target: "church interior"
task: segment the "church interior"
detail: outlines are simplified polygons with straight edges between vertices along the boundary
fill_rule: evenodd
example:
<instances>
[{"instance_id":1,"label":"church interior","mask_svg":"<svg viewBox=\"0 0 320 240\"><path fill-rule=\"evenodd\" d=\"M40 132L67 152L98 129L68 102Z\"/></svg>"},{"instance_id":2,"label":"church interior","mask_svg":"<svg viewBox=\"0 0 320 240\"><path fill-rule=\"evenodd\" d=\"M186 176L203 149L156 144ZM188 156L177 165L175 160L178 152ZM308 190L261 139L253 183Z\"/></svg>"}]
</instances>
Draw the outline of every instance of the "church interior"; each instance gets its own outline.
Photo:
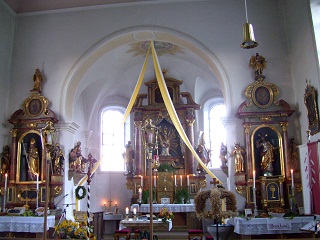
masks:
<instances>
[{"instance_id":1,"label":"church interior","mask_svg":"<svg viewBox=\"0 0 320 240\"><path fill-rule=\"evenodd\" d=\"M319 157L320 145L319 98L320 1L260 0L99 0L55 1L33 0L0 0L0 99L2 103L0 133L1 160L0 165L0 238L24 238L143 239L233 239L294 238L316 238L320 229L320 188ZM62 231L62 223L77 224L78 230L74 237Z\"/></svg>"}]
</instances>

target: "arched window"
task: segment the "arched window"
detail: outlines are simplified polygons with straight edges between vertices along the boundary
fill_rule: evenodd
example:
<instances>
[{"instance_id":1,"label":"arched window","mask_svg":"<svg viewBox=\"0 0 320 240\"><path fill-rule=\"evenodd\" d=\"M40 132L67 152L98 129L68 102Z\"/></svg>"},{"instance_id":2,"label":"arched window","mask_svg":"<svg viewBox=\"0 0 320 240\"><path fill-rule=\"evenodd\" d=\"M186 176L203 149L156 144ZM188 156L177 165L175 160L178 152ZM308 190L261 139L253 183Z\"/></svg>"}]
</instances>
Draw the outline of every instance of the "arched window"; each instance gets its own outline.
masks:
<instances>
[{"instance_id":1,"label":"arched window","mask_svg":"<svg viewBox=\"0 0 320 240\"><path fill-rule=\"evenodd\" d=\"M221 120L226 115L226 109L224 104L220 101L211 101L211 104L207 105L207 109L204 113L205 125L205 132L208 132L207 141L208 139L208 147L211 151L211 163L207 166L210 168L219 168L221 165L221 161L219 157L220 155L220 151L221 143L226 144L226 132Z\"/></svg>"},{"instance_id":2,"label":"arched window","mask_svg":"<svg viewBox=\"0 0 320 240\"><path fill-rule=\"evenodd\" d=\"M131 126L129 125L128 120L125 125L121 124L124 114L125 109L118 107L108 107L103 110L101 116L101 127L102 139L101 144L102 142L101 151L102 158L101 167L101 171L125 171L124 159L123 157L126 135L129 131L126 131L127 126Z\"/></svg>"}]
</instances>

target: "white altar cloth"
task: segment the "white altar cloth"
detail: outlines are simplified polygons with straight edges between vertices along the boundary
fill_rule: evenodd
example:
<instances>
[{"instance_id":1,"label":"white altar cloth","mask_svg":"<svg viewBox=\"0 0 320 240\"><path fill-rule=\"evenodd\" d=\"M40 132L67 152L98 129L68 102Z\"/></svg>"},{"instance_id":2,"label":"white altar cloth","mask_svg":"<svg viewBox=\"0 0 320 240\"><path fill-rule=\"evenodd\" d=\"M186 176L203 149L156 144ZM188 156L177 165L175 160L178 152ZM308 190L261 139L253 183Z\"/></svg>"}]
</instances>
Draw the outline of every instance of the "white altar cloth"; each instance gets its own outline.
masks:
<instances>
[{"instance_id":1,"label":"white altar cloth","mask_svg":"<svg viewBox=\"0 0 320 240\"><path fill-rule=\"evenodd\" d=\"M233 219L234 221L233 226L234 224L234 232L243 235L250 235L273 234L297 233L304 233L300 229L308 223L314 220L313 216L302 216L300 217L294 217L293 219L283 218L274 218L274 220L267 218L253 218L248 220L244 218L237 217ZM280 222L284 225L283 226L277 227L275 223ZM226 223L232 224L232 218L231 220ZM271 224L273 224L274 228L270 227ZM290 230L289 228L290 225Z\"/></svg>"},{"instance_id":2,"label":"white altar cloth","mask_svg":"<svg viewBox=\"0 0 320 240\"><path fill-rule=\"evenodd\" d=\"M150 225L150 220L137 220L130 219L126 220L121 220L120 223L119 229L121 230L127 227L134 227L138 228L142 230L151 230L149 229ZM167 227L162 221L162 219L154 219L153 222L153 226L155 230L158 228L164 228L168 227L168 231L170 231L172 228L172 221L167 221Z\"/></svg>"},{"instance_id":3,"label":"white altar cloth","mask_svg":"<svg viewBox=\"0 0 320 240\"><path fill-rule=\"evenodd\" d=\"M161 208L166 208L171 212L194 212L195 210L195 205L193 204L153 204L153 212L155 213L159 213ZM141 208L139 210L139 205L137 204L132 204L131 207L131 211L133 211L133 208L136 208L137 212L148 213L150 212L150 205L148 204L141 204Z\"/></svg>"},{"instance_id":4,"label":"white altar cloth","mask_svg":"<svg viewBox=\"0 0 320 240\"><path fill-rule=\"evenodd\" d=\"M0 232L28 232L32 233L43 232L44 222L44 217L33 217L13 216L0 216ZM52 215L47 217L47 231L50 227L54 227L55 223L55 216Z\"/></svg>"}]
</instances>

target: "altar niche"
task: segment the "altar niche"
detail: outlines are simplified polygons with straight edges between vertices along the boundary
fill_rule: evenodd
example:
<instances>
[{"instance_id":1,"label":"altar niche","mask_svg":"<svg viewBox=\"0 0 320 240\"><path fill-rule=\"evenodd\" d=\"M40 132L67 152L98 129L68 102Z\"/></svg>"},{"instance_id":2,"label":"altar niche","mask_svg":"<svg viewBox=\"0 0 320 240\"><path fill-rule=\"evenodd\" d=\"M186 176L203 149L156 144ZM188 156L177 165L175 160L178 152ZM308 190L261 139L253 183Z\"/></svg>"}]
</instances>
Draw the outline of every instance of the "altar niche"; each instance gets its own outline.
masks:
<instances>
[{"instance_id":1,"label":"altar niche","mask_svg":"<svg viewBox=\"0 0 320 240\"><path fill-rule=\"evenodd\" d=\"M253 165L256 172L256 177L263 176L275 176L284 175L284 164L282 150L282 139L281 135L277 129L270 126L260 126L253 131L252 138L253 157L253 161L252 165Z\"/></svg>"},{"instance_id":2,"label":"altar niche","mask_svg":"<svg viewBox=\"0 0 320 240\"><path fill-rule=\"evenodd\" d=\"M24 133L20 138L18 142L18 159L17 164L18 162L18 168L16 178L16 182L36 181L37 179L35 173L39 174L39 180L43 179L43 166L44 156L42 140L41 136L39 132L35 130L31 130L31 131Z\"/></svg>"}]
</instances>

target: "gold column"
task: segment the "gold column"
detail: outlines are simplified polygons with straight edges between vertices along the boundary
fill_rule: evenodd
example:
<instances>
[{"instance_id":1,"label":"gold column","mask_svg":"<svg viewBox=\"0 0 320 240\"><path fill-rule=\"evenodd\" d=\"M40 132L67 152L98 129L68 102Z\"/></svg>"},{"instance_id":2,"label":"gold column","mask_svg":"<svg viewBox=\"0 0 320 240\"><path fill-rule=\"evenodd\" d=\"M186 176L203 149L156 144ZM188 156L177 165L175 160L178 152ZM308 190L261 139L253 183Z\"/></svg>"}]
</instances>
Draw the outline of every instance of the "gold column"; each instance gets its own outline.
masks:
<instances>
[{"instance_id":1,"label":"gold column","mask_svg":"<svg viewBox=\"0 0 320 240\"><path fill-rule=\"evenodd\" d=\"M286 176L290 176L290 175L291 157L289 147L288 130L287 132L288 123L286 122L281 122L280 124L282 128L283 147L284 159L284 161L285 165L282 174L284 174ZM280 166L283 167L283 165Z\"/></svg>"},{"instance_id":2,"label":"gold column","mask_svg":"<svg viewBox=\"0 0 320 240\"><path fill-rule=\"evenodd\" d=\"M185 162L186 172L187 176L189 174L194 174L195 167L195 163L193 155L189 149L187 147L186 149L186 157ZM187 131L186 133L189 140L192 146L193 145L194 147L194 123L195 119L186 119L187 125Z\"/></svg>"},{"instance_id":3,"label":"gold column","mask_svg":"<svg viewBox=\"0 0 320 240\"><path fill-rule=\"evenodd\" d=\"M253 171L255 167L253 166L252 159L251 143L250 138L250 131L251 125L249 124L244 124L245 140L246 149L246 153L247 159L246 158L247 166L247 180L253 178Z\"/></svg>"},{"instance_id":4,"label":"gold column","mask_svg":"<svg viewBox=\"0 0 320 240\"><path fill-rule=\"evenodd\" d=\"M142 136L141 131L142 121L136 121L134 122L135 128L135 160L134 158L136 168L135 171L135 175L143 175L144 164L143 160L144 158L142 153L144 152L142 140Z\"/></svg>"},{"instance_id":5,"label":"gold column","mask_svg":"<svg viewBox=\"0 0 320 240\"><path fill-rule=\"evenodd\" d=\"M17 139L17 135L18 129L13 129L11 130L12 138L11 156L10 163L9 182L14 181L15 177L16 170L16 166L19 164L16 162L18 158L17 157L17 143L18 145Z\"/></svg>"}]
</instances>

